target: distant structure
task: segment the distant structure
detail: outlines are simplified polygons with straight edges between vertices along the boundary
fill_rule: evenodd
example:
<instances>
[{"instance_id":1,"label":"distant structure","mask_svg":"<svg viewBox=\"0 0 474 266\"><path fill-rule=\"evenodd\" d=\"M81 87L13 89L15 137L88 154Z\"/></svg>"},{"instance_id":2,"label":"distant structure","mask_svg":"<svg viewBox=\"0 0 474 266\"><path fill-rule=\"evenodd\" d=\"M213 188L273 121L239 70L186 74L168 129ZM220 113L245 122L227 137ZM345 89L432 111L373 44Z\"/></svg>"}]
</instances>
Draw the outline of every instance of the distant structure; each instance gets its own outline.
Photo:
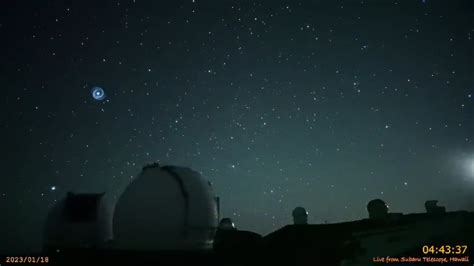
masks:
<instances>
[{"instance_id":1,"label":"distant structure","mask_svg":"<svg viewBox=\"0 0 474 266\"><path fill-rule=\"evenodd\" d=\"M292 211L293 221L294 225L304 225L308 224L308 213L305 208L301 207L297 207Z\"/></svg>"},{"instance_id":2,"label":"distant structure","mask_svg":"<svg viewBox=\"0 0 474 266\"><path fill-rule=\"evenodd\" d=\"M369 219L383 219L388 217L388 207L386 203L383 200L379 199L375 199L370 201L367 205L367 210L369 214Z\"/></svg>"},{"instance_id":3,"label":"distant structure","mask_svg":"<svg viewBox=\"0 0 474 266\"><path fill-rule=\"evenodd\" d=\"M224 218L220 221L219 226L219 228L217 229L224 230L237 230L234 223L231 218Z\"/></svg>"},{"instance_id":4,"label":"distant structure","mask_svg":"<svg viewBox=\"0 0 474 266\"><path fill-rule=\"evenodd\" d=\"M235 225L231 218L224 218L220 221L218 229L216 232L213 244L213 250L218 253L223 252L231 252L227 255L234 253L242 255L241 251L242 252L253 251L257 248L260 243L262 236L256 233L248 231L242 230L237 230Z\"/></svg>"},{"instance_id":5,"label":"distant structure","mask_svg":"<svg viewBox=\"0 0 474 266\"><path fill-rule=\"evenodd\" d=\"M446 208L443 206L437 206L438 200L429 200L425 202L425 208L427 213L444 213L446 212Z\"/></svg>"},{"instance_id":6,"label":"distant structure","mask_svg":"<svg viewBox=\"0 0 474 266\"><path fill-rule=\"evenodd\" d=\"M217 226L218 220L217 204L210 183L198 173L188 168L173 166L161 166L156 163L144 167L141 172L124 191L117 202L114 213L113 224L115 239L114 245L119 249L138 250L181 250L192 249L196 250L212 248L212 243Z\"/></svg>"},{"instance_id":7,"label":"distant structure","mask_svg":"<svg viewBox=\"0 0 474 266\"><path fill-rule=\"evenodd\" d=\"M99 248L105 246L108 241L112 239L112 207L106 202L105 193L93 194L76 194L69 192L65 198L61 200L52 208L47 217L43 237L43 251L83 248Z\"/></svg>"}]
</instances>

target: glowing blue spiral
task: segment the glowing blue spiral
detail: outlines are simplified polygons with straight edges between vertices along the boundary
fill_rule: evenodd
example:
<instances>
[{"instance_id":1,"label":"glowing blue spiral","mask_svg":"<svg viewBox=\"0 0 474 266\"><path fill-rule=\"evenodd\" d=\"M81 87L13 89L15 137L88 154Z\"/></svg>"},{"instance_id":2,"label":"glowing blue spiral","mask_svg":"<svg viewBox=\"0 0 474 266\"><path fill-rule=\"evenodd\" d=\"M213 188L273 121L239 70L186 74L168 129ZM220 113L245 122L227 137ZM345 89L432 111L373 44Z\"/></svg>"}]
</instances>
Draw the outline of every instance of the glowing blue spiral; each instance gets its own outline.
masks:
<instances>
[{"instance_id":1,"label":"glowing blue spiral","mask_svg":"<svg viewBox=\"0 0 474 266\"><path fill-rule=\"evenodd\" d=\"M92 92L92 96L95 100L100 101L104 99L105 99L106 96L104 90L102 88L95 86L97 87L93 87L91 91Z\"/></svg>"}]
</instances>

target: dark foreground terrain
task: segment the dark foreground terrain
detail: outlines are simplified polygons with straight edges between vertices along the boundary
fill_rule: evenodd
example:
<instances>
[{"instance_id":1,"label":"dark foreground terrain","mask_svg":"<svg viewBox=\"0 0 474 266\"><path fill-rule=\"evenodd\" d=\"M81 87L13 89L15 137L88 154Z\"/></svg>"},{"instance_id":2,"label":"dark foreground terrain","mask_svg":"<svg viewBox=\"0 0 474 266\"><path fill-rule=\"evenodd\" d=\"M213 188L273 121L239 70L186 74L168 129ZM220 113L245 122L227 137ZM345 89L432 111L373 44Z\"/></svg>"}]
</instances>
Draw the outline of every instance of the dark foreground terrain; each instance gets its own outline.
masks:
<instances>
[{"instance_id":1,"label":"dark foreground terrain","mask_svg":"<svg viewBox=\"0 0 474 266\"><path fill-rule=\"evenodd\" d=\"M70 249L54 248L43 254L31 254L27 256L3 256L0 266L18 264L55 265L217 265L326 265L361 266L387 264L383 259L388 257L447 258L467 258L469 262L455 263L451 261L444 263L396 263L390 262L391 265L473 265L474 253L474 213L463 211L427 214L392 214L383 220L369 219L335 224L303 225L289 225L263 237L252 232L236 230L218 230L215 236L213 249L206 251L144 251L120 250L112 247L99 249ZM463 246L462 253L457 253L457 246Z\"/></svg>"}]
</instances>

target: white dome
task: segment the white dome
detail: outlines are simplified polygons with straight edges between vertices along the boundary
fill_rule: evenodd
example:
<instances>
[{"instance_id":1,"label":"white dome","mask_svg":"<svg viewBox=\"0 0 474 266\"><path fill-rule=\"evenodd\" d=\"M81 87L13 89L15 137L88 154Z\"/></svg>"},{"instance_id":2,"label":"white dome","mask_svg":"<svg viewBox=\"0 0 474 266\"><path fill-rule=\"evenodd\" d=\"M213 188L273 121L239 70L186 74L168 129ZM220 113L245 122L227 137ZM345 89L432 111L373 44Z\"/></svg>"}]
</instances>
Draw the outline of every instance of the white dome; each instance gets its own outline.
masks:
<instances>
[{"instance_id":1,"label":"white dome","mask_svg":"<svg viewBox=\"0 0 474 266\"><path fill-rule=\"evenodd\" d=\"M125 190L116 204L113 222L116 244L119 249L155 250L204 249L212 247L212 242L218 221L217 206L210 183L202 178L200 174L188 168L172 166L161 167L157 164L144 167L139 175Z\"/></svg>"},{"instance_id":2,"label":"white dome","mask_svg":"<svg viewBox=\"0 0 474 266\"><path fill-rule=\"evenodd\" d=\"M68 248L83 248L102 247L106 245L107 241L112 240L112 210L105 197L105 193L95 194L80 194L68 193L66 197L58 202L50 211L46 220L45 229L43 239L43 250L52 250Z\"/></svg>"}]
</instances>

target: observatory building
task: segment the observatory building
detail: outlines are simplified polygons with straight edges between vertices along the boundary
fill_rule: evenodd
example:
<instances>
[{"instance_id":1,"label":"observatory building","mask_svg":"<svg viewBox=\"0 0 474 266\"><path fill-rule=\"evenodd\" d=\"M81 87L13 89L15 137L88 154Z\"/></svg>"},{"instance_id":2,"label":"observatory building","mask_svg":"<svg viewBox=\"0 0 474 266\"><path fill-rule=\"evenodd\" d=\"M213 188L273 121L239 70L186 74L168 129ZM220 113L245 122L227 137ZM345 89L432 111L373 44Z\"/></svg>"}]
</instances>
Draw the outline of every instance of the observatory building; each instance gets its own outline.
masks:
<instances>
[{"instance_id":1,"label":"observatory building","mask_svg":"<svg viewBox=\"0 0 474 266\"><path fill-rule=\"evenodd\" d=\"M210 183L198 173L188 168L173 166L161 166L156 163L144 167L140 174L131 182L117 201L113 218L114 238L114 246L119 249L136 250L186 250L191 249L195 250L212 248L212 244L218 221L218 207Z\"/></svg>"},{"instance_id":2,"label":"observatory building","mask_svg":"<svg viewBox=\"0 0 474 266\"><path fill-rule=\"evenodd\" d=\"M43 250L46 251L50 250L88 248L100 248L105 246L108 241L112 239L112 208L106 201L105 193L93 194L77 194L69 192L66 197L55 205L48 214L44 230L43 243Z\"/></svg>"}]
</instances>

